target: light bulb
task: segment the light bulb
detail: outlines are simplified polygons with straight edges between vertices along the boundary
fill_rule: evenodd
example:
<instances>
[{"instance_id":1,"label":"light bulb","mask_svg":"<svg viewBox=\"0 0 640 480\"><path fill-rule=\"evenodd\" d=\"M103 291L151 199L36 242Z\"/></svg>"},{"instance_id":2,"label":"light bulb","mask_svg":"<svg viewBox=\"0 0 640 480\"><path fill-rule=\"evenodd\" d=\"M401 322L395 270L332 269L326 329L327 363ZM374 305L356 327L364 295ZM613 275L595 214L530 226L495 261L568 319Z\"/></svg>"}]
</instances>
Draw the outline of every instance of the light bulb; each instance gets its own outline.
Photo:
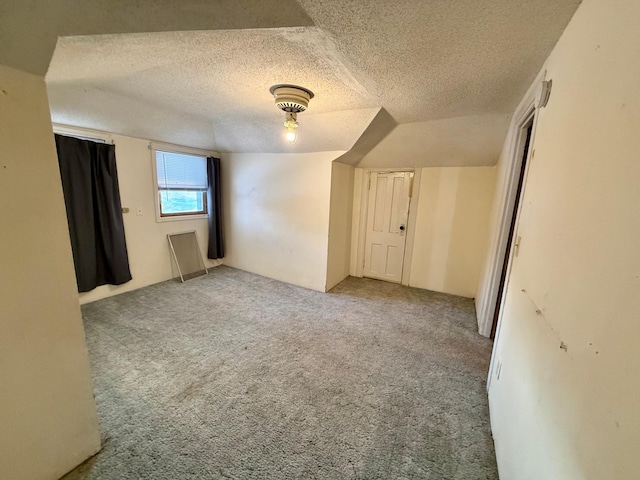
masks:
<instances>
[{"instance_id":1,"label":"light bulb","mask_svg":"<svg viewBox=\"0 0 640 480\"><path fill-rule=\"evenodd\" d=\"M290 144L294 144L297 138L297 131L298 125L296 113L292 112L286 112L286 120L284 123L286 130L285 137Z\"/></svg>"},{"instance_id":2,"label":"light bulb","mask_svg":"<svg viewBox=\"0 0 640 480\"><path fill-rule=\"evenodd\" d=\"M289 142L290 144L294 144L297 138L297 133L295 129L296 128L288 127L286 132L285 137Z\"/></svg>"}]
</instances>

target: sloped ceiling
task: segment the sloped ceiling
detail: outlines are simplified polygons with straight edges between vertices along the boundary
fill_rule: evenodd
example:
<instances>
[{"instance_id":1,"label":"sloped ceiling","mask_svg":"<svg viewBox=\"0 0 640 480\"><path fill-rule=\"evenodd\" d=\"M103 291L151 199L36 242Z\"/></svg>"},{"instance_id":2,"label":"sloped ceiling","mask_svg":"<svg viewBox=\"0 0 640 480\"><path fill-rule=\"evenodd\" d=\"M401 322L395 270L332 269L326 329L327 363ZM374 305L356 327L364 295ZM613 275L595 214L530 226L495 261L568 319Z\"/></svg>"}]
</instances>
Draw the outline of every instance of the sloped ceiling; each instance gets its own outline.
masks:
<instances>
[{"instance_id":1,"label":"sloped ceiling","mask_svg":"<svg viewBox=\"0 0 640 480\"><path fill-rule=\"evenodd\" d=\"M332 39L317 27L290 28L183 32L71 37L60 38L46 79L54 121L66 124L81 123L99 129L113 131L112 121L117 120L119 129L144 138L153 138L226 152L262 152L285 151L288 145L282 142L284 113L275 107L269 88L274 84L289 83L300 84L316 93L307 112L299 114L300 132L296 150L306 152L348 150L377 114L381 102L351 76L348 67L343 64ZM174 120L174 112L181 114L179 129Z\"/></svg>"},{"instance_id":2,"label":"sloped ceiling","mask_svg":"<svg viewBox=\"0 0 640 480\"><path fill-rule=\"evenodd\" d=\"M512 113L579 4L580 0L396 0L392 1L330 0L299 0L302 6L316 24L334 37L343 53L354 69L354 76L364 79L371 92L379 97L383 105L398 122L403 123L489 113Z\"/></svg>"},{"instance_id":3,"label":"sloped ceiling","mask_svg":"<svg viewBox=\"0 0 640 480\"><path fill-rule=\"evenodd\" d=\"M460 130L447 133L452 143L469 131L485 131L492 146L485 151L482 162L495 162L506 128L506 121L576 9L580 0L400 0L390 1L326 0L182 1L140 0L116 9L108 2L34 1L41 8L27 8L19 0L2 3L0 19L0 62L42 74L43 61L52 51L52 39L60 36L46 79L54 121L220 151L245 152L296 152L351 150L342 160L355 165L398 124L412 124L391 133L390 138L412 131L412 152L437 144L437 129L443 125ZM276 83L297 83L315 92L308 111L299 115L300 135L294 147L282 141L282 114L275 106L267 88ZM468 159L461 153L455 164L478 164L478 156ZM425 160L419 155L402 155L416 166Z\"/></svg>"},{"instance_id":4,"label":"sloped ceiling","mask_svg":"<svg viewBox=\"0 0 640 480\"><path fill-rule=\"evenodd\" d=\"M1 0L0 5L0 63L40 75L46 74L58 37L85 35L150 32L267 28L314 25L312 21L296 0L137 0L133 1L77 0Z\"/></svg>"}]
</instances>

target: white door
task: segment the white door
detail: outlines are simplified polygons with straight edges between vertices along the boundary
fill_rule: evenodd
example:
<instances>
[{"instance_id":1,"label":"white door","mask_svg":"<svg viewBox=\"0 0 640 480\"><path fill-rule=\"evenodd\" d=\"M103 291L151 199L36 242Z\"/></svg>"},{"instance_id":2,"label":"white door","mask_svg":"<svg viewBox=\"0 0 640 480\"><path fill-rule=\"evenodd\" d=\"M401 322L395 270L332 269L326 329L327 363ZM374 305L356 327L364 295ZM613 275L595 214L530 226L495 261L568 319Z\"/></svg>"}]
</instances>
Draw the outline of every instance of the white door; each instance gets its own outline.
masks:
<instances>
[{"instance_id":1,"label":"white door","mask_svg":"<svg viewBox=\"0 0 640 480\"><path fill-rule=\"evenodd\" d=\"M369 189L367 212L367 222L365 240L364 276L401 284L404 259L407 222L409 210L410 193L413 176L413 172L370 172Z\"/></svg>"}]
</instances>

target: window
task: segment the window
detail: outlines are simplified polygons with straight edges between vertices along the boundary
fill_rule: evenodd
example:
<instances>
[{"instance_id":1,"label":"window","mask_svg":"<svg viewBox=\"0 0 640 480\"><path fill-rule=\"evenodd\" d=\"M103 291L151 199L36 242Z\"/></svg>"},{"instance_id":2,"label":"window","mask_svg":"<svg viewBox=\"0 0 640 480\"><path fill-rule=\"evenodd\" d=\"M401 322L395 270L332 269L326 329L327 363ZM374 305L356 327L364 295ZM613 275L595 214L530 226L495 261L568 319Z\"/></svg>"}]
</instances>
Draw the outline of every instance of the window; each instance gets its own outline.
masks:
<instances>
[{"instance_id":1,"label":"window","mask_svg":"<svg viewBox=\"0 0 640 480\"><path fill-rule=\"evenodd\" d=\"M155 150L155 156L158 192L159 217L177 217L199 215L206 215L208 211L207 206L207 176L206 157L195 155Z\"/></svg>"}]
</instances>

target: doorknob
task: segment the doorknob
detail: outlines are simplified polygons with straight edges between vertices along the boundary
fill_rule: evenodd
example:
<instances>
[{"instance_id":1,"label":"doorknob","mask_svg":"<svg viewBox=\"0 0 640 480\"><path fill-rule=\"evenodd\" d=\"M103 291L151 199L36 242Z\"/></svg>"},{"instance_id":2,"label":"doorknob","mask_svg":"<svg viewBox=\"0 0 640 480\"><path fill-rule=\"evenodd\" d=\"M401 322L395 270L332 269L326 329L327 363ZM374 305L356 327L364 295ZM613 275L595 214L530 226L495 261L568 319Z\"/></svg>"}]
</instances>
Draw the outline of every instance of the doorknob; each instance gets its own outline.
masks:
<instances>
[{"instance_id":1,"label":"doorknob","mask_svg":"<svg viewBox=\"0 0 640 480\"><path fill-rule=\"evenodd\" d=\"M400 225L399 229L400 231L404 231L405 230L405 226L404 225Z\"/></svg>"}]
</instances>

